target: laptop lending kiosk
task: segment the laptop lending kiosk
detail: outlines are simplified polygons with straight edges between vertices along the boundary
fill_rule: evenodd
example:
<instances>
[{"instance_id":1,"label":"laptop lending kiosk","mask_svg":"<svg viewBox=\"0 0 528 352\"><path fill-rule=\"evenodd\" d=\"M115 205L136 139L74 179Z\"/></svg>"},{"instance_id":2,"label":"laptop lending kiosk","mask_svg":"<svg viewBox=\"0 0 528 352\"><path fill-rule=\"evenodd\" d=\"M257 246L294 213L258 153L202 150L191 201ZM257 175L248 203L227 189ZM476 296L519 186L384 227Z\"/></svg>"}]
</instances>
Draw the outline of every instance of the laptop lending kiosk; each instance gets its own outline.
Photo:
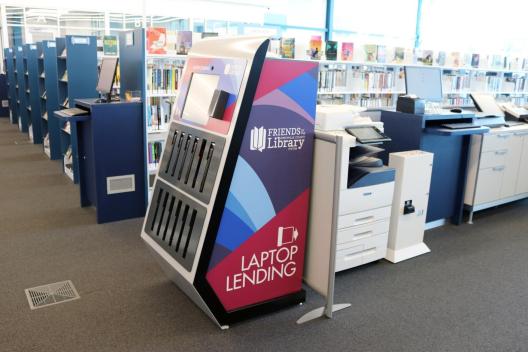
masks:
<instances>
[{"instance_id":1,"label":"laptop lending kiosk","mask_svg":"<svg viewBox=\"0 0 528 352\"><path fill-rule=\"evenodd\" d=\"M262 37L207 39L194 44L189 54L182 78L180 92L173 114L169 134L154 185L153 196L145 219L141 236L169 277L222 329L240 320L302 302L305 298L302 283L313 152L314 126L318 68L317 63L311 62L265 59L269 40Z\"/></svg>"}]
</instances>

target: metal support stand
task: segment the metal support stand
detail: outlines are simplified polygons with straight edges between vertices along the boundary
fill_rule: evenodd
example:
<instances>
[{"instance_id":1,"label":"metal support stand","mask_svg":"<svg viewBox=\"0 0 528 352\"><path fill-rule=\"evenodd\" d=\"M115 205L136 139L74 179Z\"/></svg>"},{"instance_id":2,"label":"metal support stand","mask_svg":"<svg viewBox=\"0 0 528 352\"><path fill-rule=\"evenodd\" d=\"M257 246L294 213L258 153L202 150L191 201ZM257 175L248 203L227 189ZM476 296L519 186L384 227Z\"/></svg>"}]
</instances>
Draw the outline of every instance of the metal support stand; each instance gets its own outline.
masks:
<instances>
[{"instance_id":1,"label":"metal support stand","mask_svg":"<svg viewBox=\"0 0 528 352\"><path fill-rule=\"evenodd\" d=\"M473 224L473 215L474 213L472 209L469 214L468 224Z\"/></svg>"},{"instance_id":2,"label":"metal support stand","mask_svg":"<svg viewBox=\"0 0 528 352\"><path fill-rule=\"evenodd\" d=\"M351 303L334 304L334 289L335 277L336 257L337 225L339 213L338 211L339 207L341 178L341 171L340 173L343 144L343 136L337 136L335 141L336 147L334 173L333 206L332 213L331 240L329 261L328 280L328 287L326 297L326 305L313 310L305 314L297 320L297 324L302 324L315 319L325 316L331 319L334 312L350 307Z\"/></svg>"}]
</instances>

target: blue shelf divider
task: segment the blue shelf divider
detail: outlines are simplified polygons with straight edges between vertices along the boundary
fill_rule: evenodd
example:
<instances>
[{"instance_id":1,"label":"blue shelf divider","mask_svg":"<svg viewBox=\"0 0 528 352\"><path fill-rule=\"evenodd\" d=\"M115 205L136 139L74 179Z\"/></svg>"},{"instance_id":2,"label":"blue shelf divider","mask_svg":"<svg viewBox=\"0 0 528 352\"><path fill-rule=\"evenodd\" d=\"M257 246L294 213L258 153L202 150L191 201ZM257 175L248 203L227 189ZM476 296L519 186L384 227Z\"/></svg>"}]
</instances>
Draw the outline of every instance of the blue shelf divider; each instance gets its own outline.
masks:
<instances>
[{"instance_id":1,"label":"blue shelf divider","mask_svg":"<svg viewBox=\"0 0 528 352\"><path fill-rule=\"evenodd\" d=\"M27 98L29 110L29 121L32 139L34 144L41 144L43 139L42 132L42 122L41 124L42 117L43 105L41 99L42 90L40 89L39 68L39 56L40 56L37 44L27 44L24 46L25 54L25 63L27 70L26 80L27 90L26 96Z\"/></svg>"},{"instance_id":2,"label":"blue shelf divider","mask_svg":"<svg viewBox=\"0 0 528 352\"><path fill-rule=\"evenodd\" d=\"M0 109L0 118L9 118L10 114L9 107L9 101L8 84L7 75L5 72L0 74L0 102L1 100ZM4 68L5 66L5 60L4 62Z\"/></svg>"},{"instance_id":3,"label":"blue shelf divider","mask_svg":"<svg viewBox=\"0 0 528 352\"><path fill-rule=\"evenodd\" d=\"M24 50L23 46L17 46L15 49L15 72L17 83L17 100L18 122L19 127L20 131L28 133L28 127L29 114L27 101L26 96L27 87L26 86L26 72L24 56Z\"/></svg>"},{"instance_id":4,"label":"blue shelf divider","mask_svg":"<svg viewBox=\"0 0 528 352\"><path fill-rule=\"evenodd\" d=\"M40 73L39 77L40 83L40 87L45 90L41 95L41 99L45 105L42 117L43 135L47 135L46 145L44 147L45 153L53 160L62 159L61 144L61 128L58 120L52 112L60 110L57 65L57 50L55 41L42 41L40 45L41 54L39 58L39 67Z\"/></svg>"},{"instance_id":5,"label":"blue shelf divider","mask_svg":"<svg viewBox=\"0 0 528 352\"><path fill-rule=\"evenodd\" d=\"M97 61L97 40L95 36L81 36L69 35L64 38L56 38L57 66L58 88L59 105L63 108L74 107L74 103L76 99L90 98L96 98L98 95L96 88L98 76ZM78 149L77 132L75 124L70 125L68 122L60 124L60 131L61 149L63 160L63 170L75 183L79 183L79 172Z\"/></svg>"},{"instance_id":6,"label":"blue shelf divider","mask_svg":"<svg viewBox=\"0 0 528 352\"><path fill-rule=\"evenodd\" d=\"M145 80L146 54L146 42L144 29L140 28L132 31L120 32L119 37L119 46L120 86L120 96L123 101L127 91L141 91L142 111L142 124L144 132L142 141L143 145L143 153L145 157L145 161L143 170L144 178L145 206L148 202L149 177L147 164L147 150L148 140L146 128L146 84Z\"/></svg>"},{"instance_id":7,"label":"blue shelf divider","mask_svg":"<svg viewBox=\"0 0 528 352\"><path fill-rule=\"evenodd\" d=\"M4 59L5 64L4 66L6 70L8 83L8 91L9 101L10 115L11 123L16 124L18 123L17 95L16 87L17 83L15 73L14 53L12 48L4 48Z\"/></svg>"}]
</instances>

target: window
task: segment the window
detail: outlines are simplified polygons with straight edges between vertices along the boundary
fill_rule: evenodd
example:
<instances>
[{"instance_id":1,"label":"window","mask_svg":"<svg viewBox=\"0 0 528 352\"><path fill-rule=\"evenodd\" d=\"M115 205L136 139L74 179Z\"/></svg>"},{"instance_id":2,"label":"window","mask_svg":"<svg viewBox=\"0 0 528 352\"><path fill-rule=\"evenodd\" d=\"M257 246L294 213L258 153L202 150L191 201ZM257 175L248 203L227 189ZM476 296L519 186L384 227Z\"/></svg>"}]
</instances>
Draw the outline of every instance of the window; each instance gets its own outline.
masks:
<instances>
[{"instance_id":1,"label":"window","mask_svg":"<svg viewBox=\"0 0 528 352\"><path fill-rule=\"evenodd\" d=\"M361 1L335 0L334 9L334 19L332 39L340 41L358 41L364 43L381 44L394 46L413 47L415 38L417 12L418 8L418 0L375 0Z\"/></svg>"},{"instance_id":2,"label":"window","mask_svg":"<svg viewBox=\"0 0 528 352\"><path fill-rule=\"evenodd\" d=\"M272 0L267 2L269 3L269 9L265 17L265 24L274 24L286 26L307 27L325 29L326 15L326 0Z\"/></svg>"},{"instance_id":3,"label":"window","mask_svg":"<svg viewBox=\"0 0 528 352\"><path fill-rule=\"evenodd\" d=\"M525 28L526 18L526 2L519 0L504 0L499 3L474 0L457 1L453 0L424 0L422 11L421 32L421 47L425 49L438 50L459 51L494 54L522 52L526 53L526 41L528 36Z\"/></svg>"},{"instance_id":4,"label":"window","mask_svg":"<svg viewBox=\"0 0 528 352\"><path fill-rule=\"evenodd\" d=\"M105 26L104 21L105 16L103 12L76 11L64 11L60 13L60 24L61 28L69 28L98 29L104 29Z\"/></svg>"}]
</instances>

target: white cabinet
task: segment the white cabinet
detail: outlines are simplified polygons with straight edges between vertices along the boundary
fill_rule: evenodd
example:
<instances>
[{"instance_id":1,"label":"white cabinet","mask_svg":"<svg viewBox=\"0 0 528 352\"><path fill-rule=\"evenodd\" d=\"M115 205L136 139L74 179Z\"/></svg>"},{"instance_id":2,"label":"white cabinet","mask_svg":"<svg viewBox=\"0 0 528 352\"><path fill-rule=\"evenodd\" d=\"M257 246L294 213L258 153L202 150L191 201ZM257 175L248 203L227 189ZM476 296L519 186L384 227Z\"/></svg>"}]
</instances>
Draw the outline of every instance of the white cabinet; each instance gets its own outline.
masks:
<instances>
[{"instance_id":1,"label":"white cabinet","mask_svg":"<svg viewBox=\"0 0 528 352\"><path fill-rule=\"evenodd\" d=\"M528 196L528 185L525 181L528 177L528 125L524 126L516 126L512 128L500 128L494 129L488 134L481 136L473 136L471 141L468 177L465 192L465 204L470 208L472 212L516 200Z\"/></svg>"},{"instance_id":2,"label":"white cabinet","mask_svg":"<svg viewBox=\"0 0 528 352\"><path fill-rule=\"evenodd\" d=\"M519 176L516 183L516 193L519 194L528 193L528 131L524 132L518 132L517 134L519 138L522 138L522 151L520 160L519 165Z\"/></svg>"},{"instance_id":3,"label":"white cabinet","mask_svg":"<svg viewBox=\"0 0 528 352\"><path fill-rule=\"evenodd\" d=\"M516 195L516 190L517 180L520 175L519 172L519 166L523 149L523 143L524 137L513 133L513 137L509 138L505 143L507 147L505 150L503 165L504 165L503 176L501 186L500 198L507 198Z\"/></svg>"}]
</instances>

